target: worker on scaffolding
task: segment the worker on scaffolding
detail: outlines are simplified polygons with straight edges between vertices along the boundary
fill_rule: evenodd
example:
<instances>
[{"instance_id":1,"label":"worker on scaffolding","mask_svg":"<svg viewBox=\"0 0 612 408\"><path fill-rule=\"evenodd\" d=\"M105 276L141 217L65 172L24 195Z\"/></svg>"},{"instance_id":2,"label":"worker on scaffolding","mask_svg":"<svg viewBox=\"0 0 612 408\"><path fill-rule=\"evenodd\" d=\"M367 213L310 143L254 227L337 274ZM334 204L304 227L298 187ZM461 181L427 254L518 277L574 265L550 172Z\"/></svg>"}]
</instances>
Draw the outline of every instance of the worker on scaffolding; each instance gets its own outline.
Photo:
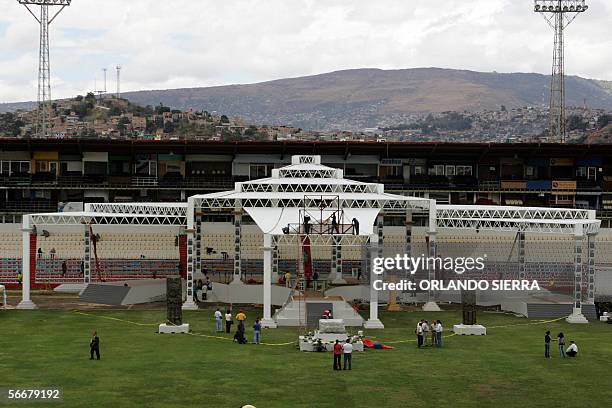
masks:
<instances>
[{"instance_id":1,"label":"worker on scaffolding","mask_svg":"<svg viewBox=\"0 0 612 408\"><path fill-rule=\"evenodd\" d=\"M356 217L352 219L353 235L359 235L359 222Z\"/></svg>"},{"instance_id":2,"label":"worker on scaffolding","mask_svg":"<svg viewBox=\"0 0 612 408\"><path fill-rule=\"evenodd\" d=\"M303 218L303 226L304 232L305 234L309 234L311 225L310 224L310 217L305 215Z\"/></svg>"},{"instance_id":3,"label":"worker on scaffolding","mask_svg":"<svg viewBox=\"0 0 612 408\"><path fill-rule=\"evenodd\" d=\"M334 212L331 217L332 233L332 234L334 233L338 234L340 233L336 216L336 213Z\"/></svg>"}]
</instances>

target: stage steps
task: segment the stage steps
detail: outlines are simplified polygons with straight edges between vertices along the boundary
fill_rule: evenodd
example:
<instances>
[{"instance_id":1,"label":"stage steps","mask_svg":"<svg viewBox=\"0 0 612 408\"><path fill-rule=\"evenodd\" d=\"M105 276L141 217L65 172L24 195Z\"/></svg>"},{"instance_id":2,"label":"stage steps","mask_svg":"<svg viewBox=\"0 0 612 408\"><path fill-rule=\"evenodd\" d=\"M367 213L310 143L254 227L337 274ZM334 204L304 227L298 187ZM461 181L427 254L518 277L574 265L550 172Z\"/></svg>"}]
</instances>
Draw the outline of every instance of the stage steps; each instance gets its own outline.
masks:
<instances>
[{"instance_id":1,"label":"stage steps","mask_svg":"<svg viewBox=\"0 0 612 408\"><path fill-rule=\"evenodd\" d=\"M80 296L81 301L88 303L104 304L109 305L121 305L123 301L130 291L130 287L115 285L100 284L90 283L83 291Z\"/></svg>"},{"instance_id":2,"label":"stage steps","mask_svg":"<svg viewBox=\"0 0 612 408\"><path fill-rule=\"evenodd\" d=\"M294 296L290 302L281 308L277 310L273 318L279 326L298 326L308 324L316 327L325 309L331 309L334 319L343 319L345 326L362 326L365 320L354 310L352 306L339 296L328 297L304 298L300 296Z\"/></svg>"}]
</instances>

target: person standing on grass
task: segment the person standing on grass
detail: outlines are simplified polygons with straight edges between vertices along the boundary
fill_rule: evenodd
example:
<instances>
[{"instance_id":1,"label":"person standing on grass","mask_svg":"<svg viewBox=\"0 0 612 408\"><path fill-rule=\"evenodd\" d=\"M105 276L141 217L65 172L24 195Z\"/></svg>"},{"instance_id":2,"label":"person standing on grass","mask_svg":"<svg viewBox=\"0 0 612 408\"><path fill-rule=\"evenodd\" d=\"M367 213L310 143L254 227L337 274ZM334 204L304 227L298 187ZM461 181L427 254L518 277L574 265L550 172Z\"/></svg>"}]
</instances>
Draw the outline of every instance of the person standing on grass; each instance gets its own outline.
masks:
<instances>
[{"instance_id":1,"label":"person standing on grass","mask_svg":"<svg viewBox=\"0 0 612 408\"><path fill-rule=\"evenodd\" d=\"M90 343L90 360L94 360L94 352L96 355L97 360L100 360L100 351L99 347L100 345L100 340L97 334L97 331L94 331Z\"/></svg>"},{"instance_id":2,"label":"person standing on grass","mask_svg":"<svg viewBox=\"0 0 612 408\"><path fill-rule=\"evenodd\" d=\"M344 356L344 365L343 369L346 370L351 370L352 368L352 357L353 347L349 340L348 338L342 348Z\"/></svg>"},{"instance_id":3,"label":"person standing on grass","mask_svg":"<svg viewBox=\"0 0 612 408\"><path fill-rule=\"evenodd\" d=\"M566 351L567 356L572 357L576 357L578 352L578 348L574 341L570 341L570 345Z\"/></svg>"},{"instance_id":4,"label":"person standing on grass","mask_svg":"<svg viewBox=\"0 0 612 408\"><path fill-rule=\"evenodd\" d=\"M565 352L565 347L564 349L565 343L565 338L563 332L560 332L557 336L559 355L559 356L564 358L566 357Z\"/></svg>"},{"instance_id":5,"label":"person standing on grass","mask_svg":"<svg viewBox=\"0 0 612 408\"><path fill-rule=\"evenodd\" d=\"M233 320L231 312L228 309L225 314L226 333L229 334L231 329L232 323L233 325Z\"/></svg>"},{"instance_id":6,"label":"person standing on grass","mask_svg":"<svg viewBox=\"0 0 612 408\"><path fill-rule=\"evenodd\" d=\"M217 308L214 314L215 321L216 327L216 332L221 332L222 330L222 314L218 308Z\"/></svg>"},{"instance_id":7,"label":"person standing on grass","mask_svg":"<svg viewBox=\"0 0 612 408\"><path fill-rule=\"evenodd\" d=\"M337 339L333 347L333 356L334 360L333 367L334 370L341 370L342 368L341 357L343 353L343 347L339 342Z\"/></svg>"},{"instance_id":8,"label":"person standing on grass","mask_svg":"<svg viewBox=\"0 0 612 408\"><path fill-rule=\"evenodd\" d=\"M421 321L419 321L416 328L415 332L417 336L417 347L420 348L423 346L423 327L422 329L423 322Z\"/></svg>"},{"instance_id":9,"label":"person standing on grass","mask_svg":"<svg viewBox=\"0 0 612 408\"><path fill-rule=\"evenodd\" d=\"M424 320L422 324L422 344L423 346L427 346L427 339L429 331L429 325L427 320Z\"/></svg>"},{"instance_id":10,"label":"person standing on grass","mask_svg":"<svg viewBox=\"0 0 612 408\"><path fill-rule=\"evenodd\" d=\"M245 326L244 326L246 318L247 318L246 315L242 309L241 309L237 315L236 314L236 319L238 322L238 326L241 327L242 325L242 331L245 331Z\"/></svg>"},{"instance_id":11,"label":"person standing on grass","mask_svg":"<svg viewBox=\"0 0 612 408\"><path fill-rule=\"evenodd\" d=\"M436 346L437 345L437 341L436 330L437 322L438 321L434 320L430 328L431 334L431 344L432 346Z\"/></svg>"},{"instance_id":12,"label":"person standing on grass","mask_svg":"<svg viewBox=\"0 0 612 408\"><path fill-rule=\"evenodd\" d=\"M545 338L544 337L545 345L545 358L550 358L550 341L551 343L550 331L546 331Z\"/></svg>"},{"instance_id":13,"label":"person standing on grass","mask_svg":"<svg viewBox=\"0 0 612 408\"><path fill-rule=\"evenodd\" d=\"M261 324L259 319L256 319L253 327L254 331L253 344L260 344L261 338Z\"/></svg>"},{"instance_id":14,"label":"person standing on grass","mask_svg":"<svg viewBox=\"0 0 612 408\"><path fill-rule=\"evenodd\" d=\"M443 328L442 324L440 320L438 320L437 323L436 329L437 347L442 347L443 343Z\"/></svg>"}]
</instances>

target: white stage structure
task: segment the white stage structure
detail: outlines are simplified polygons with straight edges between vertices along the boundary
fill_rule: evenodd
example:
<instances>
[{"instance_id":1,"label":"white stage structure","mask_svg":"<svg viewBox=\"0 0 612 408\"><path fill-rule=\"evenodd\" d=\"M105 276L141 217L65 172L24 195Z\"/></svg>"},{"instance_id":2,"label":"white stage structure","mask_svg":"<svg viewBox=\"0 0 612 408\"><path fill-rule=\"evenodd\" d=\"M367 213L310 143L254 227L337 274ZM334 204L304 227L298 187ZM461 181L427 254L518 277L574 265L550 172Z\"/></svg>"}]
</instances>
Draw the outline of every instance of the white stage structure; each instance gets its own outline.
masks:
<instances>
[{"instance_id":1,"label":"white stage structure","mask_svg":"<svg viewBox=\"0 0 612 408\"><path fill-rule=\"evenodd\" d=\"M272 170L272 176L268 178L236 183L234 190L189 197L187 203L135 203L87 204L83 213L30 214L23 217L23 259L30 259L29 237L35 228L44 225L84 225L86 241L89 225L176 225L185 227L187 236L187 299L183 307L187 309L197 308L193 301L194 275L201 273L201 249L203 216L208 212L223 209L233 211L235 232L234 284L241 284L240 240L242 217L245 212L253 219L263 233L264 271L263 299L264 303L263 326L276 327L271 312L271 296L272 274L278 267L278 258L272 255L280 244L308 237L311 245L339 246L369 243L369 259L382 255L384 214L406 214L406 253L410 256L412 212L424 212L428 214L428 228L429 256L436 256L436 228L444 228L514 232L518 233L519 279L525 279L525 233L566 234L574 236L574 296L573 313L567 319L571 322L587 322L581 312L582 297L583 240L587 238L587 256L588 280L586 301L594 302L594 245L591 238L599 232L600 224L593 210L551 208L461 205L436 205L435 200L384 193L383 184L358 182L343 178L343 171L322 165L320 156L293 156L291 165ZM359 232L344 227L340 232L329 229L329 218L324 216L313 220L311 233L303 229L304 214L329 211L331 206L340 208L339 216L346 220L359 219ZM370 287L370 315L365 324L365 328L382 328L383 324L378 318L378 293ZM30 265L23 261L23 298L18 308L35 308L30 298ZM341 269L337 267L341 259L331 263L336 283L342 283ZM434 294L430 291L424 310L439 310L434 300ZM91 282L91 274L86 261L85 283ZM435 271L430 268L428 278L435 279ZM343 220L336 220L338 224L347 225ZM371 275L373 269L366 263Z\"/></svg>"}]
</instances>

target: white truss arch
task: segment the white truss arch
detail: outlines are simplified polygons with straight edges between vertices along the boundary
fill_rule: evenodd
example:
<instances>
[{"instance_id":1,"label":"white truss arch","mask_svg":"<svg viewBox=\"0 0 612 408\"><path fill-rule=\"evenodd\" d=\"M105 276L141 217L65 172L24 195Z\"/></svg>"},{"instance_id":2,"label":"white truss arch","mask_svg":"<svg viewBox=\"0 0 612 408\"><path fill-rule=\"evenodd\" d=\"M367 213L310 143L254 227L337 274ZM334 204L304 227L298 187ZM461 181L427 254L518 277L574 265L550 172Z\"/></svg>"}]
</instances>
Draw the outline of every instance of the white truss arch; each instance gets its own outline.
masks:
<instances>
[{"instance_id":1,"label":"white truss arch","mask_svg":"<svg viewBox=\"0 0 612 408\"><path fill-rule=\"evenodd\" d=\"M436 205L436 200L385 193L383 184L361 182L345 179L342 170L321 165L321 156L293 156L291 165L273 170L270 178L235 183L234 190L190 196L186 203L118 203L86 204L85 211L76 213L31 214L23 217L23 236L24 260L29 256L29 235L36 225L167 225L186 227L189 252L187 268L187 297L186 308L194 307L192 293L194 274L199 261L194 250L200 241L202 214L211 210L227 210L235 215L236 230L238 235L243 210L251 214L257 214L256 209L266 209L259 212L275 219L287 219L287 213L294 213L291 219L299 219L297 212L319 209L332 200L337 207L354 215L363 214L369 226L360 230L359 235L318 233L310 235L312 245L359 245L365 242L376 243L380 234L373 233L370 221L379 214L420 212L428 214L430 241L435 243L436 228L443 228L499 231L525 233L563 234L572 235L578 240L599 233L600 223L592 210L553 208L464 205ZM264 233L264 324L272 325L270 295L271 241L288 242L297 238L261 228ZM23 308L33 305L29 298L29 262L23 262ZM377 320L377 300L371 300L370 320ZM580 304L577 300L575 311L580 312ZM236 268L240 270L240 260L236 259ZM237 234L237 246L241 245ZM382 223L378 227L382 232Z\"/></svg>"}]
</instances>

